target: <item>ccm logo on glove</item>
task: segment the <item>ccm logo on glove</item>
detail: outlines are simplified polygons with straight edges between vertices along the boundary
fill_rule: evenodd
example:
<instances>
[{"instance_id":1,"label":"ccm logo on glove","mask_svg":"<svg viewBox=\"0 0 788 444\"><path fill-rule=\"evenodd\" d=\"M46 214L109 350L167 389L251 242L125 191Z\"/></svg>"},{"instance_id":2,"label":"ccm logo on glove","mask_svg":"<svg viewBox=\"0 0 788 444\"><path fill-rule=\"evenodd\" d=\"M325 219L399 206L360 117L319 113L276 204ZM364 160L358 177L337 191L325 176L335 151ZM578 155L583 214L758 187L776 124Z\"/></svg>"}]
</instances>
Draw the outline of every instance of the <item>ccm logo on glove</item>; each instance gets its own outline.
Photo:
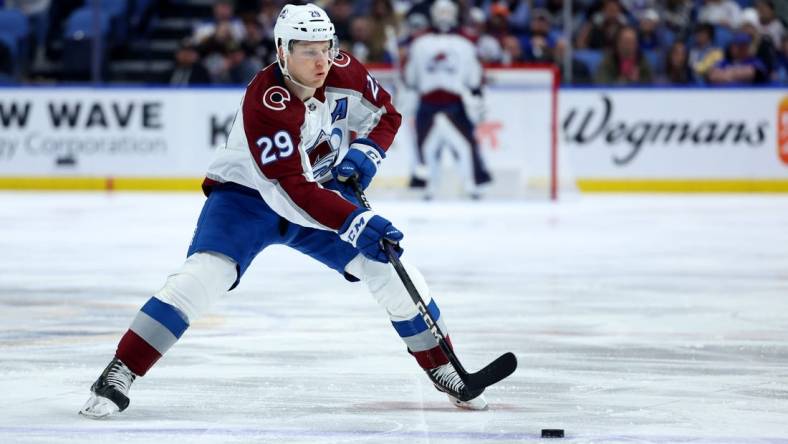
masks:
<instances>
[{"instance_id":1,"label":"ccm logo on glove","mask_svg":"<svg viewBox=\"0 0 788 444\"><path fill-rule=\"evenodd\" d=\"M351 214L339 232L340 238L349 243L360 251L364 255L370 259L384 263L389 261L383 249L382 242L384 240L395 243L401 241L404 237L403 233L394 227L390 221L368 210L359 209ZM401 255L401 249L397 249L397 253Z\"/></svg>"}]
</instances>

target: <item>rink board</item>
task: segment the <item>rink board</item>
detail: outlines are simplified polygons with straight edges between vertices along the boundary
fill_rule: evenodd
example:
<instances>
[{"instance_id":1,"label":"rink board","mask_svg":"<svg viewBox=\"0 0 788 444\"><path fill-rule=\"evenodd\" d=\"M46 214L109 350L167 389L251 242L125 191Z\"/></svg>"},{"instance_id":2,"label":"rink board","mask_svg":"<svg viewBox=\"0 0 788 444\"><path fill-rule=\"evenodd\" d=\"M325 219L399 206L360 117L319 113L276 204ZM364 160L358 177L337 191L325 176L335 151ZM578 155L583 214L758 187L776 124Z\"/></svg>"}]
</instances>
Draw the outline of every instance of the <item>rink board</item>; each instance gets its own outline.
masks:
<instances>
[{"instance_id":1,"label":"rink board","mask_svg":"<svg viewBox=\"0 0 788 444\"><path fill-rule=\"evenodd\" d=\"M782 89L562 89L558 117L558 176L584 192L619 191L710 192L743 191L788 192L788 97ZM167 190L196 190L216 147L224 142L244 90L235 88L185 89L151 88L34 88L2 88L0 105L0 189ZM483 155L494 174L518 190L546 183L550 168L550 79L517 80L519 70L497 70L487 90L488 118L478 133ZM392 84L382 81L395 95L395 102L405 115L404 124L375 183L380 187L402 187L407 182L414 156L412 122L413 106Z\"/></svg>"},{"instance_id":2,"label":"rink board","mask_svg":"<svg viewBox=\"0 0 788 444\"><path fill-rule=\"evenodd\" d=\"M593 88L563 91L561 95L561 148L568 153L580 189L586 191L637 191L692 192L759 191L788 192L788 96L783 89L757 88L695 89L677 88L655 89L626 88L609 90Z\"/></svg>"}]
</instances>

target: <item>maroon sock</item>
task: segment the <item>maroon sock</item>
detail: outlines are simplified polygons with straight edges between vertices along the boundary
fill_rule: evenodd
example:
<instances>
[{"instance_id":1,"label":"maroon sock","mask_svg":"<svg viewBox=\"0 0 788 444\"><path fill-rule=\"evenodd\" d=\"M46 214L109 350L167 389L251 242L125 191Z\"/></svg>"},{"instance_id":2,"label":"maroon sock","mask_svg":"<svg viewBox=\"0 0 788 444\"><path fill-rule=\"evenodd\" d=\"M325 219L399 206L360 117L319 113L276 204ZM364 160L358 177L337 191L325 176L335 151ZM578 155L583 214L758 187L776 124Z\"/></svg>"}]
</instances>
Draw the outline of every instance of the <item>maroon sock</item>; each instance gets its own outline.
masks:
<instances>
[{"instance_id":1,"label":"maroon sock","mask_svg":"<svg viewBox=\"0 0 788 444\"><path fill-rule=\"evenodd\" d=\"M128 330L119 342L115 356L119 359L135 374L139 376L144 376L149 369L156 363L161 356L158 351L131 330Z\"/></svg>"},{"instance_id":2,"label":"maroon sock","mask_svg":"<svg viewBox=\"0 0 788 444\"><path fill-rule=\"evenodd\" d=\"M438 345L427 350L416 352L409 351L416 359L419 365L424 369L431 369L445 364L449 362L448 358ZM453 349L450 339L447 335L446 341L450 349Z\"/></svg>"}]
</instances>

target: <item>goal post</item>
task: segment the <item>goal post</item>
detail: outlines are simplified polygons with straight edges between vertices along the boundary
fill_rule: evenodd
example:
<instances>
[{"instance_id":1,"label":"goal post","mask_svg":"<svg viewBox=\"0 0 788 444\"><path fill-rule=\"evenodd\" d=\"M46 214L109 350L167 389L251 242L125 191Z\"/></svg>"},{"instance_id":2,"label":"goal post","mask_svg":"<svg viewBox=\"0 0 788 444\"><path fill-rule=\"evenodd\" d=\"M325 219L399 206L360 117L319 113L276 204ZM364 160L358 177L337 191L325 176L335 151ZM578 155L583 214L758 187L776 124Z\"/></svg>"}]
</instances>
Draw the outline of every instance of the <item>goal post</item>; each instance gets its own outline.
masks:
<instances>
[{"instance_id":1,"label":"goal post","mask_svg":"<svg viewBox=\"0 0 788 444\"><path fill-rule=\"evenodd\" d=\"M486 109L485 119L476 126L476 137L484 160L493 177L493 181L484 193L490 197L544 199L557 200L563 193L577 190L565 154L559 151L558 100L560 79L558 69L551 65L524 64L504 67L486 67L484 92ZM405 189L415 163L416 145L414 118L418 99L414 92L403 87L398 71L390 67L372 66L370 72L394 97L394 103L403 116L403 124L381 172L382 177L375 180L387 188Z\"/></svg>"}]
</instances>

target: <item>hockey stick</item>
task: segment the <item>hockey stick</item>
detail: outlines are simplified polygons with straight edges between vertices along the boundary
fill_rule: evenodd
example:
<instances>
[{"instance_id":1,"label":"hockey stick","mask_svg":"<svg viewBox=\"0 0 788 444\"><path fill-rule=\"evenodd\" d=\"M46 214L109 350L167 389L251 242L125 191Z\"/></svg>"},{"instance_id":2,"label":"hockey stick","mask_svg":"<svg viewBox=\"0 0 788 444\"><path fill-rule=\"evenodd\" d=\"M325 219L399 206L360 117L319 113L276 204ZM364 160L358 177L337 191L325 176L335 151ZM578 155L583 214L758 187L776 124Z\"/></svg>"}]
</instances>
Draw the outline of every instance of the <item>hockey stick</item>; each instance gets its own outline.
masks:
<instances>
[{"instance_id":1,"label":"hockey stick","mask_svg":"<svg viewBox=\"0 0 788 444\"><path fill-rule=\"evenodd\" d=\"M502 380L510 375L516 370L517 362L515 355L509 351L502 355L476 373L468 373L462 365L446 339L446 335L440 328L429 312L425 303L406 271L400 260L393 243L389 242L383 242L384 252L397 273L426 324L438 342L441 349L447 357L468 389L472 391L481 390ZM353 177L352 178L348 180L353 188L358 199L366 209L372 209L360 185Z\"/></svg>"}]
</instances>

